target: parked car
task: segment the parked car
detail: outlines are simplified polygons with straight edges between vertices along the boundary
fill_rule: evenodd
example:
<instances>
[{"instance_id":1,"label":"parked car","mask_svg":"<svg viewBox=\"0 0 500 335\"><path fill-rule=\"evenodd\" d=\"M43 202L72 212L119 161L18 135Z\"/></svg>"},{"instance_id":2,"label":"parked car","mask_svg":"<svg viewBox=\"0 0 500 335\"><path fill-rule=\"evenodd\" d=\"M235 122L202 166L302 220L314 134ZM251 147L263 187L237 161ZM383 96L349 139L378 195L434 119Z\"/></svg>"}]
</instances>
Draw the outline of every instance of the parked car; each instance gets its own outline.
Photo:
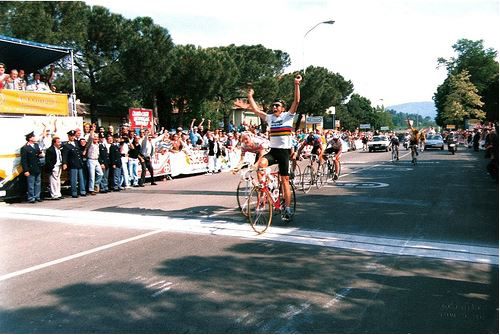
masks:
<instances>
[{"instance_id":1,"label":"parked car","mask_svg":"<svg viewBox=\"0 0 500 335\"><path fill-rule=\"evenodd\" d=\"M377 136L373 136L372 140L368 142L368 146L369 152L380 150L389 151L390 143L389 139L385 136L383 135L379 135Z\"/></svg>"},{"instance_id":2,"label":"parked car","mask_svg":"<svg viewBox=\"0 0 500 335\"><path fill-rule=\"evenodd\" d=\"M441 135L428 135L426 138L426 140L424 150L431 149L439 149L444 150L444 143L443 139Z\"/></svg>"}]
</instances>

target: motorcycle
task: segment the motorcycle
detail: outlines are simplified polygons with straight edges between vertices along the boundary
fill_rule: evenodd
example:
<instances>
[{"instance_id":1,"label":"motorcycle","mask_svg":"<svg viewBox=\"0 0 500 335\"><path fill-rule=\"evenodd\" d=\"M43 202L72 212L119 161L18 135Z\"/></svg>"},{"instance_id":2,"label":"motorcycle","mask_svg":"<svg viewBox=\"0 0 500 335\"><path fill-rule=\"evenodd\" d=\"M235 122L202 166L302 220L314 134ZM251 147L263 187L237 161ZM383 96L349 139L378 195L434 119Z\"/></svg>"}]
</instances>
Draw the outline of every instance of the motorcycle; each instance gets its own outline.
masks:
<instances>
[{"instance_id":1,"label":"motorcycle","mask_svg":"<svg viewBox=\"0 0 500 335\"><path fill-rule=\"evenodd\" d=\"M448 143L448 151L452 153L453 156L457 150L457 143L455 141L451 141L449 142Z\"/></svg>"}]
</instances>

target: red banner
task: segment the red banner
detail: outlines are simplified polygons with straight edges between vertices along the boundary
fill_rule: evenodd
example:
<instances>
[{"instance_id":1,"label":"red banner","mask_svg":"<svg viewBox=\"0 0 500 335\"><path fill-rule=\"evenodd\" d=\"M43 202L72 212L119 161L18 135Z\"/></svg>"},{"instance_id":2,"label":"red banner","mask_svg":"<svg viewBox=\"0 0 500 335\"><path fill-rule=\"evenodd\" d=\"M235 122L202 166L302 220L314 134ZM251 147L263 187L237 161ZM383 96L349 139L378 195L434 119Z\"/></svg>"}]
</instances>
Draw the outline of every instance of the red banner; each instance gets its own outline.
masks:
<instances>
[{"instance_id":1,"label":"red banner","mask_svg":"<svg viewBox=\"0 0 500 335\"><path fill-rule=\"evenodd\" d=\"M150 130L152 129L153 119L152 112L154 112L150 109L136 108L129 108L130 129L133 129L146 128Z\"/></svg>"}]
</instances>

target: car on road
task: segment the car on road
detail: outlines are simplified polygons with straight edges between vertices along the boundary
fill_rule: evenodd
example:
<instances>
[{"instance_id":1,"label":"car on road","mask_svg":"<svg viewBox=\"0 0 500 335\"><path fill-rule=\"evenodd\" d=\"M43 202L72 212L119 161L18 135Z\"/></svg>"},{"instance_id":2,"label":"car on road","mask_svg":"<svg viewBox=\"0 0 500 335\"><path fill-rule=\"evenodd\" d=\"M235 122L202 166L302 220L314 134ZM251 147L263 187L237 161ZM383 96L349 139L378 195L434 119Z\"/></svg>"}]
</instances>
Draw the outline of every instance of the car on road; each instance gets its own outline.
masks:
<instances>
[{"instance_id":1,"label":"car on road","mask_svg":"<svg viewBox=\"0 0 500 335\"><path fill-rule=\"evenodd\" d=\"M441 135L433 134L435 135L428 135L426 138L426 140L424 150L431 149L439 149L444 150L444 143L443 139Z\"/></svg>"},{"instance_id":2,"label":"car on road","mask_svg":"<svg viewBox=\"0 0 500 335\"><path fill-rule=\"evenodd\" d=\"M367 143L369 151L370 152L380 150L387 151L385 152L389 151L390 143L389 139L386 136L382 135L376 135L378 136L373 136L373 139Z\"/></svg>"}]
</instances>

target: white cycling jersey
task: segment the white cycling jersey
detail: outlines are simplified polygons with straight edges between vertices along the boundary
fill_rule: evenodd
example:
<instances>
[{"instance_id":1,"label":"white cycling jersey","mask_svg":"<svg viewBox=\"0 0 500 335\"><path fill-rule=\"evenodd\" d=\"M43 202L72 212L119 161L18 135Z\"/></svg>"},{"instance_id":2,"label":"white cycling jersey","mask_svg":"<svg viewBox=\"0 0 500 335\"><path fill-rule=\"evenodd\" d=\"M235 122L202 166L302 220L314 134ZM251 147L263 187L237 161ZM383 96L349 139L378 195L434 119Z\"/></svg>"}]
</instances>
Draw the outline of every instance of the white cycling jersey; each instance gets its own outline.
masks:
<instances>
[{"instance_id":1,"label":"white cycling jersey","mask_svg":"<svg viewBox=\"0 0 500 335\"><path fill-rule=\"evenodd\" d=\"M273 114L267 115L267 122L270 126L270 148L288 149L292 148L292 140L293 120L295 115L288 112L283 112L278 117Z\"/></svg>"}]
</instances>

